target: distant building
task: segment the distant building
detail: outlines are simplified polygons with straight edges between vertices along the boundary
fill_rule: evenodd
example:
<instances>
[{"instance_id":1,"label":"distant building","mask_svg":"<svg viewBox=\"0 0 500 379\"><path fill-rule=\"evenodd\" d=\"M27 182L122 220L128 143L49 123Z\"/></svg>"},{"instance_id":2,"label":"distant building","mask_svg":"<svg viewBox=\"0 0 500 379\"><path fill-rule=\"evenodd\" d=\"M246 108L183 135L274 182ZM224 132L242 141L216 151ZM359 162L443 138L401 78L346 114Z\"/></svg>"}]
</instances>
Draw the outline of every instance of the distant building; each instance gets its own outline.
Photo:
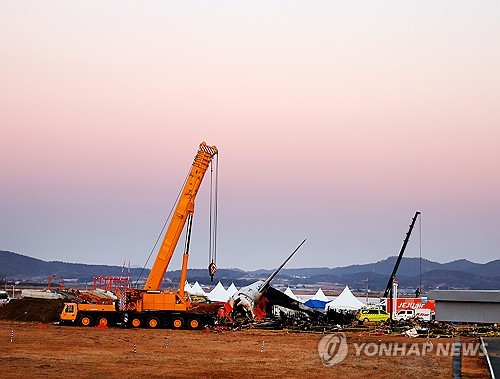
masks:
<instances>
[{"instance_id":1,"label":"distant building","mask_svg":"<svg viewBox=\"0 0 500 379\"><path fill-rule=\"evenodd\" d=\"M439 321L455 322L474 323L500 323L500 290L434 290L428 292L428 298L436 301L436 313L435 318Z\"/></svg>"}]
</instances>

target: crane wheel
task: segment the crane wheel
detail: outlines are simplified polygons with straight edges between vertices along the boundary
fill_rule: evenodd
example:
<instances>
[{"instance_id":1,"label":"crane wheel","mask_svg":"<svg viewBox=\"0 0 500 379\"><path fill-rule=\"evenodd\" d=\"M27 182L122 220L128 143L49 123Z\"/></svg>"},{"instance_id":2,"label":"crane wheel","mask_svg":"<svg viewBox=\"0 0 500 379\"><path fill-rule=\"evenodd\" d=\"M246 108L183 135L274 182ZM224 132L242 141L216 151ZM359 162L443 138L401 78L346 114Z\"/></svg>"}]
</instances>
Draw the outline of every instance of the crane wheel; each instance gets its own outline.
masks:
<instances>
[{"instance_id":1,"label":"crane wheel","mask_svg":"<svg viewBox=\"0 0 500 379\"><path fill-rule=\"evenodd\" d=\"M183 325L183 321L182 318L174 318L172 322L172 325L174 329L181 329Z\"/></svg>"},{"instance_id":2,"label":"crane wheel","mask_svg":"<svg viewBox=\"0 0 500 379\"><path fill-rule=\"evenodd\" d=\"M92 324L92 320L91 316L86 315L82 315L80 318L79 323L81 326L91 326Z\"/></svg>"},{"instance_id":3,"label":"crane wheel","mask_svg":"<svg viewBox=\"0 0 500 379\"><path fill-rule=\"evenodd\" d=\"M148 321L148 327L153 329L158 327L160 324L160 322L158 318L156 317L151 317Z\"/></svg>"},{"instance_id":4,"label":"crane wheel","mask_svg":"<svg viewBox=\"0 0 500 379\"><path fill-rule=\"evenodd\" d=\"M189 328L192 329L198 329L200 327L200 323L199 319L192 319L188 321Z\"/></svg>"},{"instance_id":5,"label":"crane wheel","mask_svg":"<svg viewBox=\"0 0 500 379\"><path fill-rule=\"evenodd\" d=\"M141 326L142 322L140 318L136 317L134 317L133 319L132 317L131 323L132 327L137 328Z\"/></svg>"},{"instance_id":6,"label":"crane wheel","mask_svg":"<svg viewBox=\"0 0 500 379\"><path fill-rule=\"evenodd\" d=\"M109 325L109 321L107 317L105 316L103 316L98 318L97 323L98 325L107 326Z\"/></svg>"}]
</instances>

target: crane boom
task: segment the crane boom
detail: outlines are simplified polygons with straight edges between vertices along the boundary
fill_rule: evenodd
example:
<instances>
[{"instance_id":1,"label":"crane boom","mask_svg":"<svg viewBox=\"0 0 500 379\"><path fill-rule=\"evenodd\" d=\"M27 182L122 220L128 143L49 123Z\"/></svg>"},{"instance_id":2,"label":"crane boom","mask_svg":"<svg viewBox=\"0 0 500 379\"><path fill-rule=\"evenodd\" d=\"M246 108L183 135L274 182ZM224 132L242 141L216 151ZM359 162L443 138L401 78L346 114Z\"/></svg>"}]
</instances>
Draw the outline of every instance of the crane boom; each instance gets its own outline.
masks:
<instances>
[{"instance_id":1,"label":"crane boom","mask_svg":"<svg viewBox=\"0 0 500 379\"><path fill-rule=\"evenodd\" d=\"M154 263L144 287L144 290L150 290L155 291L159 290L165 274L185 224L189 216L193 214L194 210L194 201L206 171L212 159L218 152L216 146L208 146L204 141L200 145L191 168L168 227ZM183 264L183 271L187 269L187 257L184 257ZM181 289L185 283L181 281Z\"/></svg>"},{"instance_id":2,"label":"crane boom","mask_svg":"<svg viewBox=\"0 0 500 379\"><path fill-rule=\"evenodd\" d=\"M421 212L417 211L414 216L410 225L398 257L390 277L385 291L383 297L387 297L389 294L392 288L393 282L398 269L411 234L418 216Z\"/></svg>"}]
</instances>

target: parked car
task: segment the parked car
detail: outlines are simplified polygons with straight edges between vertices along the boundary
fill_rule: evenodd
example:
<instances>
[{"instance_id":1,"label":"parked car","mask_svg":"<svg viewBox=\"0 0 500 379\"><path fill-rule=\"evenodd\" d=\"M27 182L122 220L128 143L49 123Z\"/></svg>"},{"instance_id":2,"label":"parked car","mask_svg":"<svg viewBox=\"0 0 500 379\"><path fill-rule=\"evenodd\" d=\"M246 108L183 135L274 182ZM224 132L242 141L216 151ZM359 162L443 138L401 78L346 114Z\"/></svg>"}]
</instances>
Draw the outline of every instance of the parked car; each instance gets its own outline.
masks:
<instances>
[{"instance_id":1,"label":"parked car","mask_svg":"<svg viewBox=\"0 0 500 379\"><path fill-rule=\"evenodd\" d=\"M373 308L369 309L361 309L359 312L358 316L358 320L365 322L383 322L387 321L390 317L388 313L381 309L376 308Z\"/></svg>"},{"instance_id":2,"label":"parked car","mask_svg":"<svg viewBox=\"0 0 500 379\"><path fill-rule=\"evenodd\" d=\"M425 321L430 321L432 318L432 313L430 309L408 309L404 310L401 310L397 312L395 316L394 315L395 320L406 320L412 318L416 318Z\"/></svg>"},{"instance_id":3,"label":"parked car","mask_svg":"<svg viewBox=\"0 0 500 379\"><path fill-rule=\"evenodd\" d=\"M416 317L415 316L415 311L411 309L406 309L408 310L402 310L398 311L394 317L395 320L405 320Z\"/></svg>"},{"instance_id":4,"label":"parked car","mask_svg":"<svg viewBox=\"0 0 500 379\"><path fill-rule=\"evenodd\" d=\"M9 302L10 300L10 299L7 292L5 291L0 291L0 306Z\"/></svg>"}]
</instances>

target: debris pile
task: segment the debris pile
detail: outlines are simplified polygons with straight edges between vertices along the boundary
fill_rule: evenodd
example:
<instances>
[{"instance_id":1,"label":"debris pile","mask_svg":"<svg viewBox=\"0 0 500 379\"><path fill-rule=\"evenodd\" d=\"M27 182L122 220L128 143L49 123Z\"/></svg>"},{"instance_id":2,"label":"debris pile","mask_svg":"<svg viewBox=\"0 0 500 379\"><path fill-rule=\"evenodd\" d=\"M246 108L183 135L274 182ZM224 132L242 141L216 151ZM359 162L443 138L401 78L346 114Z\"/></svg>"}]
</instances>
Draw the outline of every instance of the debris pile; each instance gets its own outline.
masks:
<instances>
[{"instance_id":1,"label":"debris pile","mask_svg":"<svg viewBox=\"0 0 500 379\"><path fill-rule=\"evenodd\" d=\"M114 299L104 292L96 291L87 291L83 292L77 291L77 297L76 302L94 304L114 304Z\"/></svg>"},{"instance_id":2,"label":"debris pile","mask_svg":"<svg viewBox=\"0 0 500 379\"><path fill-rule=\"evenodd\" d=\"M332 309L328 309L326 316L328 323L338 325L344 326L351 325L357 322L356 313L349 311Z\"/></svg>"},{"instance_id":3,"label":"debris pile","mask_svg":"<svg viewBox=\"0 0 500 379\"><path fill-rule=\"evenodd\" d=\"M496 324L486 325L488 324L458 324L435 321L422 321L415 319L397 321L391 325L390 322L384 323L384 328L389 333L408 335L409 331L410 331L411 336L440 338L450 338L458 336L467 337L492 336L500 336L500 327Z\"/></svg>"},{"instance_id":4,"label":"debris pile","mask_svg":"<svg viewBox=\"0 0 500 379\"><path fill-rule=\"evenodd\" d=\"M325 326L327 326L326 320L323 314L319 314L315 317L304 313L297 312L290 314L285 312L281 312L279 322L278 320L279 329L286 329L296 331L323 331Z\"/></svg>"},{"instance_id":5,"label":"debris pile","mask_svg":"<svg viewBox=\"0 0 500 379\"><path fill-rule=\"evenodd\" d=\"M266 319L261 322L246 322L237 326L244 329L249 328L261 329L286 330L301 332L312 332L321 333L337 331L347 328L351 328L357 324L355 312L332 310L324 314L319 312L309 313L297 311L281 311L271 319Z\"/></svg>"}]
</instances>

